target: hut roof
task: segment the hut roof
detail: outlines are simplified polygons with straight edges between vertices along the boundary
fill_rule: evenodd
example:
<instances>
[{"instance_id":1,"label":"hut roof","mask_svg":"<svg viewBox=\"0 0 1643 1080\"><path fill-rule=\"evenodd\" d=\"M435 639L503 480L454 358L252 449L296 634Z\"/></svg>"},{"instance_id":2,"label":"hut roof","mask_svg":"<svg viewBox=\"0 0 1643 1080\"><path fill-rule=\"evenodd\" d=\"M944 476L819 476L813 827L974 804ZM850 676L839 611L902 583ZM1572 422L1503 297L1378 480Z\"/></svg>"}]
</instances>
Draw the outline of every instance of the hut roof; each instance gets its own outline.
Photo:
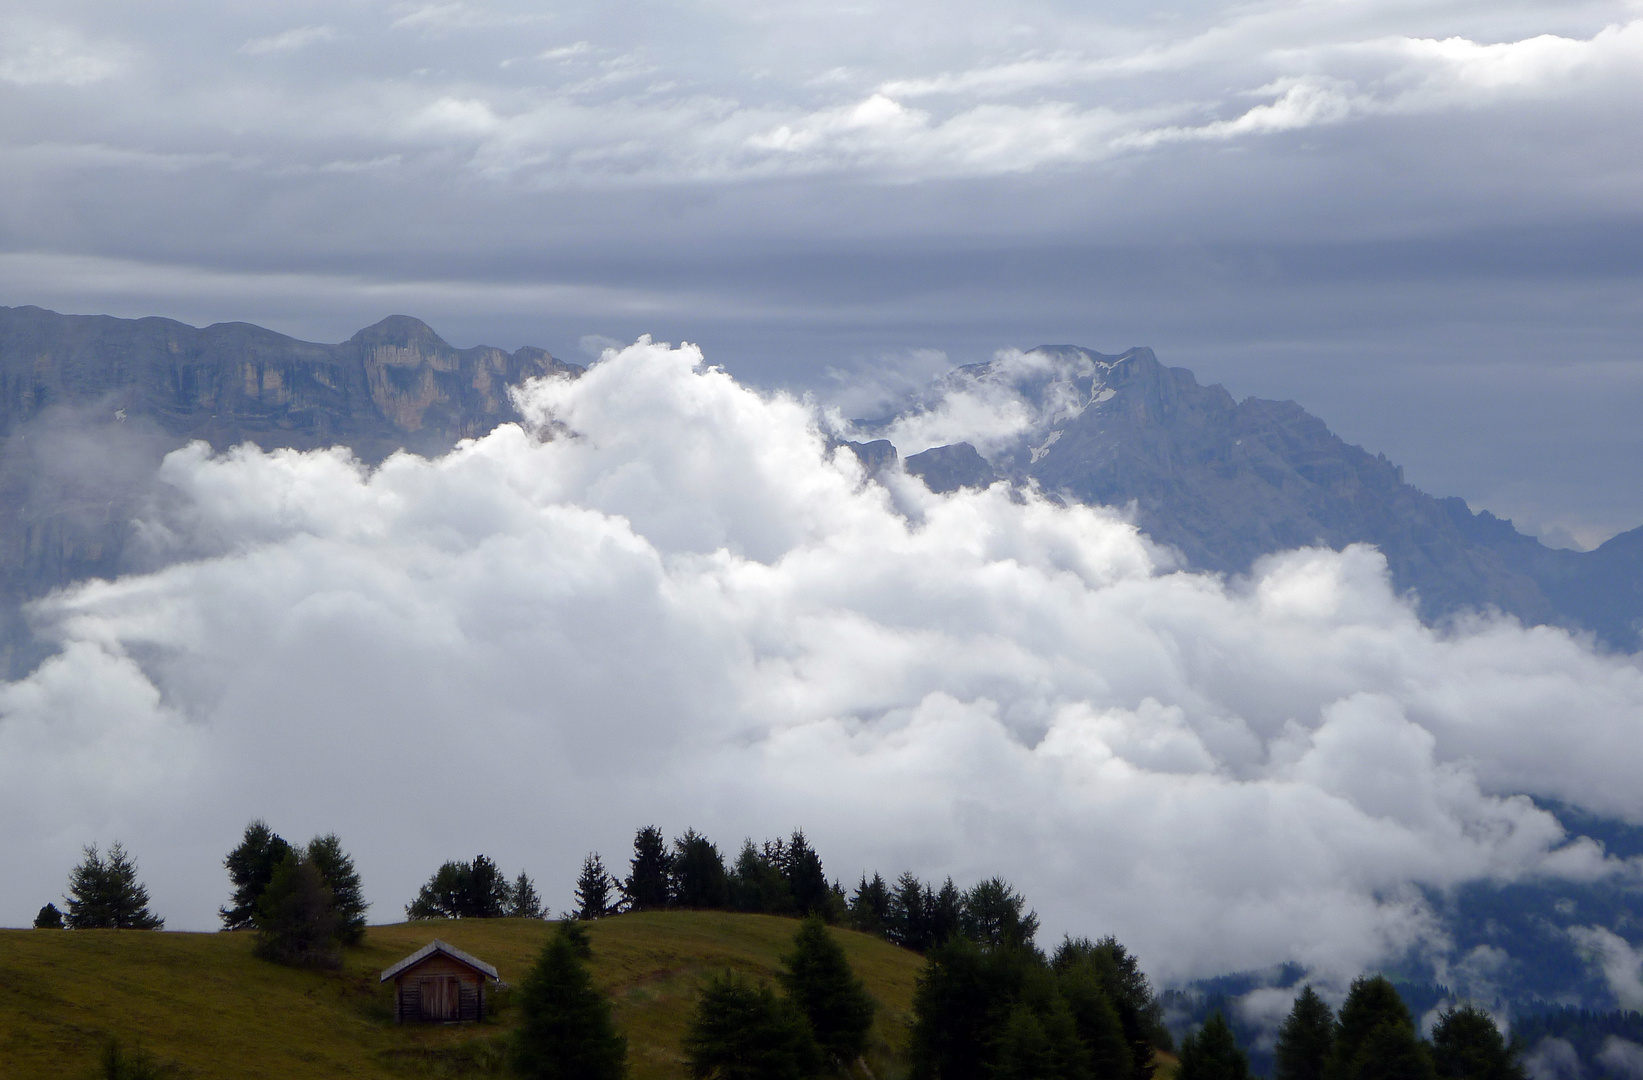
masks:
<instances>
[{"instance_id":1,"label":"hut roof","mask_svg":"<svg viewBox=\"0 0 1643 1080\"><path fill-rule=\"evenodd\" d=\"M436 953L441 953L484 974L494 980L500 981L497 969L491 965L441 940L435 940L383 971L379 980L384 983Z\"/></svg>"}]
</instances>

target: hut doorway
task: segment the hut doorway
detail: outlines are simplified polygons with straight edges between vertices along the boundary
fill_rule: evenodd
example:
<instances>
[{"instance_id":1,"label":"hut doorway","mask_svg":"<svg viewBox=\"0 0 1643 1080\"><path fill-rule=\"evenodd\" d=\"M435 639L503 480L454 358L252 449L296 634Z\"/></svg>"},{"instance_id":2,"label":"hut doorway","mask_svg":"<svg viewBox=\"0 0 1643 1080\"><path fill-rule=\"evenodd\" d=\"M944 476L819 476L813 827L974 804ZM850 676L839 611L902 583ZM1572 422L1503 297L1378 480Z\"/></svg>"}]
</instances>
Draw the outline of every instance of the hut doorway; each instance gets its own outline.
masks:
<instances>
[{"instance_id":1,"label":"hut doorway","mask_svg":"<svg viewBox=\"0 0 1643 1080\"><path fill-rule=\"evenodd\" d=\"M436 976L420 980L420 1013L423 1020L441 1022L456 1021L460 1016L460 993L459 980L453 976Z\"/></svg>"}]
</instances>

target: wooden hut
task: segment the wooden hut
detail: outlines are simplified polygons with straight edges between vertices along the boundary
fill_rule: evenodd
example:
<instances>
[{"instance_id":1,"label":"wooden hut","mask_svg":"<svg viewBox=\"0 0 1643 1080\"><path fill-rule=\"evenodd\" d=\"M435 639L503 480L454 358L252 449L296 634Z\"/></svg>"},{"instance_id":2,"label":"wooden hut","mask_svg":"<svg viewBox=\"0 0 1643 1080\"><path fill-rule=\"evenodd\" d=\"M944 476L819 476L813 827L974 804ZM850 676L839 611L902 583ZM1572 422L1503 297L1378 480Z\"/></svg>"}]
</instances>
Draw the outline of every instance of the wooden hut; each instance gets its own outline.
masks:
<instances>
[{"instance_id":1,"label":"wooden hut","mask_svg":"<svg viewBox=\"0 0 1643 1080\"><path fill-rule=\"evenodd\" d=\"M486 980L502 985L495 967L437 939L382 972L380 982L394 981L396 1022L453 1022L482 1020L486 1012Z\"/></svg>"}]
</instances>

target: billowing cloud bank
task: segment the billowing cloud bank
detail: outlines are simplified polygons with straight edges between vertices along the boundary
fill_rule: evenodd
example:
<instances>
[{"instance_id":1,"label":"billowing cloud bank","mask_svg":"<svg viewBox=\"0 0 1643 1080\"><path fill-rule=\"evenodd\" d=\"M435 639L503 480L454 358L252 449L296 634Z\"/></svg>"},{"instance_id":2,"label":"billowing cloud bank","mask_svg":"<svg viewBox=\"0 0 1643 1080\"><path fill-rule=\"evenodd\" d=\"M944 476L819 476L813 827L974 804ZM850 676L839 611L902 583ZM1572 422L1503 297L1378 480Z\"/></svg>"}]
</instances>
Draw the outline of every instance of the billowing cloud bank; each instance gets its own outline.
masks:
<instances>
[{"instance_id":1,"label":"billowing cloud bank","mask_svg":"<svg viewBox=\"0 0 1643 1080\"><path fill-rule=\"evenodd\" d=\"M1165 978L1293 960L1343 971L1434 934L1414 886L1478 880L1633 873L1531 806L1529 792L1643 822L1643 674L1634 660L1599 656L1562 632L1491 621L1434 632L1391 593L1375 550L1299 551L1265 562L1248 582L1185 574L1117 515L994 490L937 497L903 475L870 480L847 450L830 452L805 404L750 393L694 351L639 342L574 381L542 381L522 391L534 430L509 425L436 461L398 456L371 473L342 453L179 450L162 467L172 498L145 528L148 542L177 561L155 574L90 584L41 604L35 616L66 647L25 681L0 687L0 919L16 925L57 894L83 841L124 839L173 927L209 927L227 888L220 860L252 815L297 838L335 828L358 857L377 918L390 920L439 861L483 851L534 874L558 907L589 848L620 862L636 825L695 826L726 845L803 825L837 877L875 868L968 879L1002 872L1027 892L1052 932L1117 933Z\"/></svg>"}]
</instances>

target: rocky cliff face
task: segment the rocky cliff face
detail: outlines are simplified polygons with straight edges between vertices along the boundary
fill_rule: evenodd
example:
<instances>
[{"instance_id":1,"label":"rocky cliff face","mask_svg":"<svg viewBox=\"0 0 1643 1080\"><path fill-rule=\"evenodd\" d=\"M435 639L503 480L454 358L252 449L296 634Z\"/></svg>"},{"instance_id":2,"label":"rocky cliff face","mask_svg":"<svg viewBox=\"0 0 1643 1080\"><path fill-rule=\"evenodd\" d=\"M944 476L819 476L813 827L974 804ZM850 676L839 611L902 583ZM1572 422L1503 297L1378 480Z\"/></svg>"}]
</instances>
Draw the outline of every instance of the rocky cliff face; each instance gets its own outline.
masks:
<instances>
[{"instance_id":1,"label":"rocky cliff face","mask_svg":"<svg viewBox=\"0 0 1643 1080\"><path fill-rule=\"evenodd\" d=\"M1401 470L1383 457L1345 443L1297 404L1252 398L1237 402L1220 386L1201 386L1187 369L1164 367L1149 348L1109 356L1070 346L1035 349L1032 363L1004 362L961 369L943 390L1014 393L1027 401L1039 417L1018 439L984 459L942 447L908 459L907 467L941 489L1005 476L1079 502L1134 507L1137 521L1151 536L1177 548L1194 568L1243 573L1260 555L1306 545L1376 544L1385 554L1399 590L1415 589L1427 618L1494 606L1531 623L1556 623L1590 630L1615 648L1636 649L1643 615L1643 529L1621 535L1590 554L1550 549L1487 513L1473 514L1461 499L1436 499L1404 482Z\"/></svg>"},{"instance_id":2,"label":"rocky cliff face","mask_svg":"<svg viewBox=\"0 0 1643 1080\"><path fill-rule=\"evenodd\" d=\"M0 671L32 662L17 604L67 582L131 569L130 528L161 456L193 439L206 439L216 450L249 441L267 449L347 445L361 458L375 463L400 448L431 455L516 418L506 388L532 376L581 370L537 349L453 348L417 319L395 315L335 345L302 342L250 324L233 323L197 328L170 320L61 315L34 307L0 308Z\"/></svg>"}]
</instances>

